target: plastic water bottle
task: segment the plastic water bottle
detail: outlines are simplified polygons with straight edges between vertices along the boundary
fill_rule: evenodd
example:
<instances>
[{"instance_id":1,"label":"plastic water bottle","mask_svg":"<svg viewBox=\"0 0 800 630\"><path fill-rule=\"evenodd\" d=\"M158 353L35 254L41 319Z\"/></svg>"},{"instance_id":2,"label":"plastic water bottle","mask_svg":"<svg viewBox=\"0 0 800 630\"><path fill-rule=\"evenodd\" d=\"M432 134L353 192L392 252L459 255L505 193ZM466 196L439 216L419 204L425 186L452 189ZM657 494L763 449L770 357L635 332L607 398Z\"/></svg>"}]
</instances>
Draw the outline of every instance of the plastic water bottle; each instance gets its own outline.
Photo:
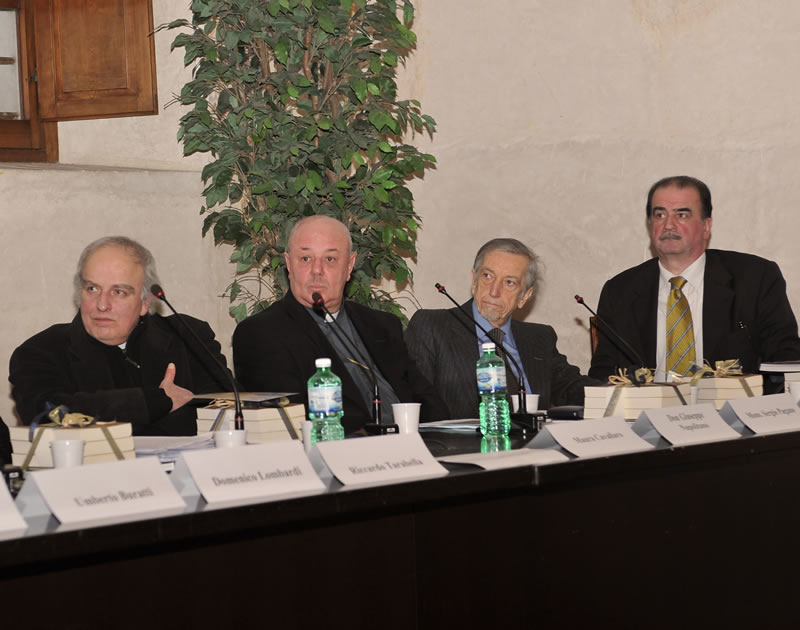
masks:
<instances>
[{"instance_id":1,"label":"plastic water bottle","mask_svg":"<svg viewBox=\"0 0 800 630\"><path fill-rule=\"evenodd\" d=\"M315 361L316 373L307 381L309 414L309 418L313 423L311 434L311 445L318 442L344 439L344 430L341 423L341 418L343 414L341 382L340 378L331 372L331 358L320 358Z\"/></svg>"},{"instance_id":2,"label":"plastic water bottle","mask_svg":"<svg viewBox=\"0 0 800 630\"><path fill-rule=\"evenodd\" d=\"M511 450L511 443L510 438L506 435L501 435L497 436L492 435L481 438L481 453L486 453L501 452Z\"/></svg>"},{"instance_id":3,"label":"plastic water bottle","mask_svg":"<svg viewBox=\"0 0 800 630\"><path fill-rule=\"evenodd\" d=\"M479 409L481 433L485 436L492 436L507 435L510 429L510 415L506 394L506 373L504 361L496 355L494 343L484 343L482 346L483 354L476 364L476 374L479 394L481 398Z\"/></svg>"}]
</instances>

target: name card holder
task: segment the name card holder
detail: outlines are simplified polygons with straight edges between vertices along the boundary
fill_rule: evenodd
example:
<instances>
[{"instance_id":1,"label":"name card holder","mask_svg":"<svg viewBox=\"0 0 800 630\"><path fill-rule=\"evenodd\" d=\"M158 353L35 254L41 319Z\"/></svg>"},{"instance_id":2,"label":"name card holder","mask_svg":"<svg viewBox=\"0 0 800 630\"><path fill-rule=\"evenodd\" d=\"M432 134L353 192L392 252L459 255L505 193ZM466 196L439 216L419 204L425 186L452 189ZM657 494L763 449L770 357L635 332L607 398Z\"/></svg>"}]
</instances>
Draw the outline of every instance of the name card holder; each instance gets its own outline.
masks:
<instances>
[{"instance_id":1,"label":"name card holder","mask_svg":"<svg viewBox=\"0 0 800 630\"><path fill-rule=\"evenodd\" d=\"M230 448L183 452L176 462L176 466L170 478L176 488L187 501L192 497L201 495L210 508L274 500L289 495L301 495L323 492L326 488L315 472L299 440L286 441Z\"/></svg>"},{"instance_id":2,"label":"name card holder","mask_svg":"<svg viewBox=\"0 0 800 630\"><path fill-rule=\"evenodd\" d=\"M785 393L727 401L719 413L730 426L745 433L766 434L800 430L800 411L791 394Z\"/></svg>"},{"instance_id":3,"label":"name card holder","mask_svg":"<svg viewBox=\"0 0 800 630\"><path fill-rule=\"evenodd\" d=\"M390 483L443 476L449 472L432 456L418 433L375 436L318 443L312 451L312 460L321 477L325 479L325 471L320 471L319 466L324 466L330 475L335 476L344 486L349 487Z\"/></svg>"},{"instance_id":4,"label":"name card holder","mask_svg":"<svg viewBox=\"0 0 800 630\"><path fill-rule=\"evenodd\" d=\"M712 403L702 403L683 407L673 407L643 411L632 427L635 433L656 446L660 436L673 445L685 445L725 440L738 439L742 435L732 428L719 414Z\"/></svg>"},{"instance_id":5,"label":"name card holder","mask_svg":"<svg viewBox=\"0 0 800 630\"><path fill-rule=\"evenodd\" d=\"M0 482L0 539L10 538L15 537L23 533L28 527L28 525L21 515L10 494L9 490L4 482Z\"/></svg>"},{"instance_id":6,"label":"name card holder","mask_svg":"<svg viewBox=\"0 0 800 630\"><path fill-rule=\"evenodd\" d=\"M558 424L547 424L525 448L561 448L578 457L584 458L615 455L654 449L653 445L647 442L633 432L631 425L623 417L609 417Z\"/></svg>"},{"instance_id":7,"label":"name card holder","mask_svg":"<svg viewBox=\"0 0 800 630\"><path fill-rule=\"evenodd\" d=\"M24 485L17 498L17 505L25 520L43 515L43 509L57 517L63 529L80 526L139 520L180 513L185 510L186 505L161 468L158 458L144 457L138 459L88 465L78 467L35 471L28 474Z\"/></svg>"}]
</instances>

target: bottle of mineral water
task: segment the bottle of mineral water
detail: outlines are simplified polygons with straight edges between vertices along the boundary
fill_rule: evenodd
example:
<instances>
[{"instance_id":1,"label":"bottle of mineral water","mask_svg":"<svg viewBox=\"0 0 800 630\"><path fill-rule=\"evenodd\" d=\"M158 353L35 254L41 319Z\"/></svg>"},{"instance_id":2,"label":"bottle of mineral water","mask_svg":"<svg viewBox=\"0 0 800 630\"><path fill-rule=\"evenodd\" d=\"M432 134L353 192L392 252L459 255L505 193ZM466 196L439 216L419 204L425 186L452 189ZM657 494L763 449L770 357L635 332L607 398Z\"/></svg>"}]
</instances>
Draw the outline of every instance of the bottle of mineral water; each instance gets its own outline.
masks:
<instances>
[{"instance_id":1,"label":"bottle of mineral water","mask_svg":"<svg viewBox=\"0 0 800 630\"><path fill-rule=\"evenodd\" d=\"M476 373L478 389L481 400L479 408L481 434L485 436L507 435L510 429L510 419L508 403L506 397L506 378L505 361L496 355L494 343L484 343L482 346L483 354L476 364Z\"/></svg>"},{"instance_id":2,"label":"bottle of mineral water","mask_svg":"<svg viewBox=\"0 0 800 630\"><path fill-rule=\"evenodd\" d=\"M341 382L340 378L331 372L331 358L320 358L315 361L316 373L307 381L308 395L309 418L313 423L311 434L311 445L318 442L344 439L344 430L341 423L341 418L343 414Z\"/></svg>"}]
</instances>

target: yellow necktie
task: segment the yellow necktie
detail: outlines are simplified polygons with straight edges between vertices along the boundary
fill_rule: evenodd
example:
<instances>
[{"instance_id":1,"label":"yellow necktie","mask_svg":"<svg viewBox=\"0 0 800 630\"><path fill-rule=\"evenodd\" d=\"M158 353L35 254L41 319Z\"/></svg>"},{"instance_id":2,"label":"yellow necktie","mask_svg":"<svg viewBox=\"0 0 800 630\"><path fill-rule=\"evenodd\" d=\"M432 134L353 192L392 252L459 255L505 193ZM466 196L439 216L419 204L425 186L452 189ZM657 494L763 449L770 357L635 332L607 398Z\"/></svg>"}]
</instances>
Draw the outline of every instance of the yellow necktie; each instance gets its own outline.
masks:
<instances>
[{"instance_id":1,"label":"yellow necktie","mask_svg":"<svg viewBox=\"0 0 800 630\"><path fill-rule=\"evenodd\" d=\"M688 301L682 291L686 281L682 276L670 278L671 289L668 299L667 307L666 324L667 333L666 338L667 343L666 366L667 371L673 371L684 376L695 361L695 344L691 312Z\"/></svg>"}]
</instances>

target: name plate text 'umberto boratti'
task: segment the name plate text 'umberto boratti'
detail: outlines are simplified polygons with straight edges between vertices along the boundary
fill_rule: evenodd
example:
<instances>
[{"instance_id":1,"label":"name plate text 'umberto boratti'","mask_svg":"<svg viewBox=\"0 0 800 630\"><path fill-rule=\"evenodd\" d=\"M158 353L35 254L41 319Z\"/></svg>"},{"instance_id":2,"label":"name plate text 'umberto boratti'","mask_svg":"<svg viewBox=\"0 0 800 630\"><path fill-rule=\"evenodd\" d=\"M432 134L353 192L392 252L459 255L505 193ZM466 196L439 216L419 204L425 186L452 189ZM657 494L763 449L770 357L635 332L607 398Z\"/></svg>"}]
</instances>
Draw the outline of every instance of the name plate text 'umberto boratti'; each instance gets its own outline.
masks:
<instances>
[{"instance_id":1,"label":"name plate text 'umberto boratti'","mask_svg":"<svg viewBox=\"0 0 800 630\"><path fill-rule=\"evenodd\" d=\"M528 448L552 448L558 446L579 457L588 457L614 455L651 449L654 447L634 433L630 424L620 417L610 417L580 421L546 425L529 444Z\"/></svg>"},{"instance_id":2,"label":"name plate text 'umberto boratti'","mask_svg":"<svg viewBox=\"0 0 800 630\"><path fill-rule=\"evenodd\" d=\"M317 444L318 453L327 468L343 485L364 485L391 482L446 475L448 471L435 460L418 434L400 434L361 438Z\"/></svg>"},{"instance_id":3,"label":"name plate text 'umberto boratti'","mask_svg":"<svg viewBox=\"0 0 800 630\"><path fill-rule=\"evenodd\" d=\"M734 428L745 426L757 434L775 433L800 430L800 410L791 395L787 393L733 400L726 402L719 414Z\"/></svg>"},{"instance_id":4,"label":"name plate text 'umberto boratti'","mask_svg":"<svg viewBox=\"0 0 800 630\"><path fill-rule=\"evenodd\" d=\"M642 412L633 426L634 431L639 435L645 437L650 430L654 430L673 445L684 445L740 438L740 434L728 425L717 412L711 403L702 403L683 407L670 407L658 409L653 409Z\"/></svg>"},{"instance_id":5,"label":"name plate text 'umberto boratti'","mask_svg":"<svg viewBox=\"0 0 800 630\"><path fill-rule=\"evenodd\" d=\"M88 465L72 468L35 471L29 475L25 485L33 482L52 513L64 525L102 523L151 517L182 512L185 508L185 504L165 475L157 457L144 457L139 459Z\"/></svg>"},{"instance_id":6,"label":"name plate text 'umberto boratti'","mask_svg":"<svg viewBox=\"0 0 800 630\"><path fill-rule=\"evenodd\" d=\"M214 505L268 500L272 497L283 497L291 494L321 492L326 488L314 471L299 441L288 440L273 443L199 451L187 451L181 454L186 467L197 488L207 503ZM182 467L178 464L173 475L182 475Z\"/></svg>"}]
</instances>

